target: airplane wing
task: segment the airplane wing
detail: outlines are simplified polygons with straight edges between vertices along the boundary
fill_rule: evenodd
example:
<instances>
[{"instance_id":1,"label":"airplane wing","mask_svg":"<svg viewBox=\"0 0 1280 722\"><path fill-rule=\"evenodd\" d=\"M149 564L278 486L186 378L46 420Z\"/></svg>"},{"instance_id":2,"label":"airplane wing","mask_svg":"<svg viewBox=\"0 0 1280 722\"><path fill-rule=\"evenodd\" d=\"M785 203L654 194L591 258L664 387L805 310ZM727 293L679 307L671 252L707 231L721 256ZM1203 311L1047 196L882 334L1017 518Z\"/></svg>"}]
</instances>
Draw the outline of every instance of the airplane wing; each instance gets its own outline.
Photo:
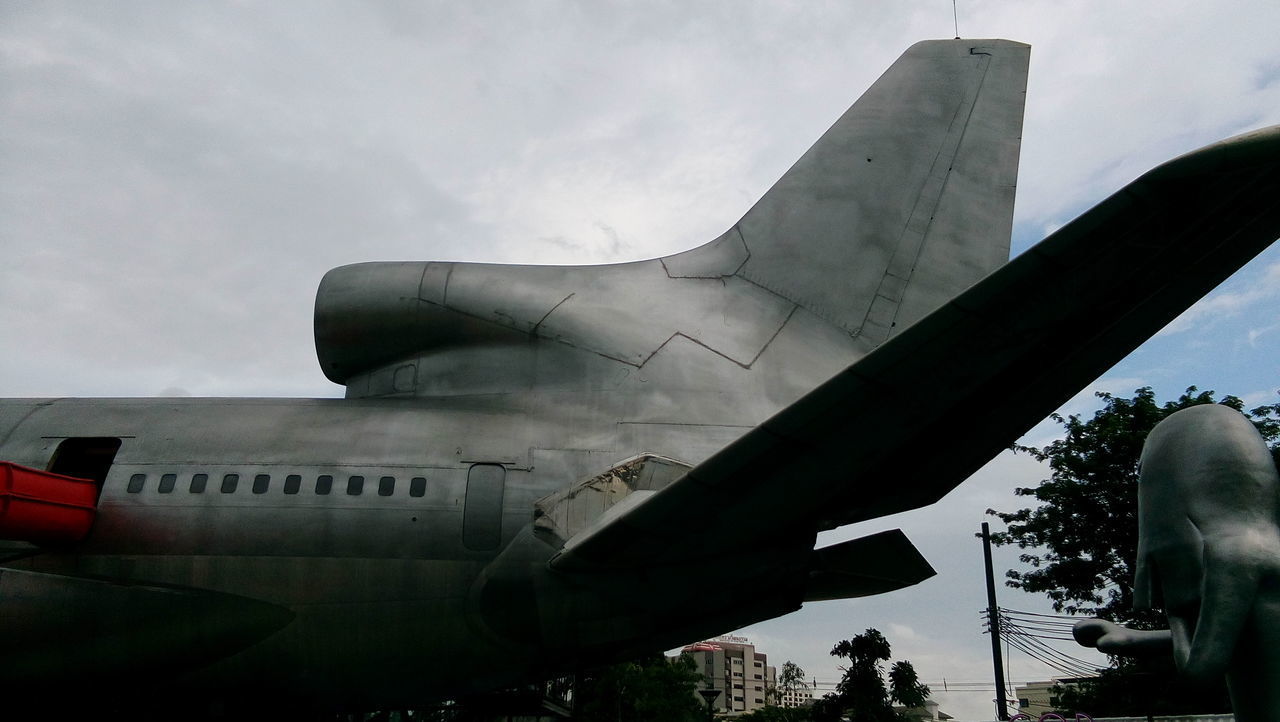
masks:
<instances>
[{"instance_id":1,"label":"airplane wing","mask_svg":"<svg viewBox=\"0 0 1280 722\"><path fill-rule=\"evenodd\" d=\"M682 476L598 526L571 537L549 564L557 571L580 571L634 565L689 564L693 559L738 553L753 540L762 545L785 534L800 535L924 506L938 500L1065 401L1095 379L1280 236L1280 125L1210 145L1153 169Z\"/></svg>"}]
</instances>

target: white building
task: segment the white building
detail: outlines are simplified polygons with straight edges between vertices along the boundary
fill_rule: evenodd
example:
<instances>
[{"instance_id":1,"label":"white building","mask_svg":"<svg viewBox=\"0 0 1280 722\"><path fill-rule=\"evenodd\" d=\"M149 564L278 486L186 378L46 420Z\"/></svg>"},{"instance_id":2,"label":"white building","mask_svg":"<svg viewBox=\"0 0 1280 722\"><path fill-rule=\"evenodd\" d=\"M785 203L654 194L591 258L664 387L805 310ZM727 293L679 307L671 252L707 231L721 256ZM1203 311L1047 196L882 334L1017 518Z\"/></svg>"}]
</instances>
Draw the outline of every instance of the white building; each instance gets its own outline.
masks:
<instances>
[{"instance_id":1,"label":"white building","mask_svg":"<svg viewBox=\"0 0 1280 722\"><path fill-rule=\"evenodd\" d=\"M739 715L759 709L772 702L768 697L776 682L776 669L767 664L767 655L756 651L755 647L744 637L724 636L687 646L682 651L682 655L691 656L695 661L697 670L703 674L705 681L702 688L720 689L721 694L714 703L717 711L730 715Z\"/></svg>"},{"instance_id":2,"label":"white building","mask_svg":"<svg viewBox=\"0 0 1280 722\"><path fill-rule=\"evenodd\" d=\"M808 706L813 703L813 691L806 683L800 682L796 689L790 690L778 689L778 698L776 703L780 706L786 708L796 708Z\"/></svg>"},{"instance_id":3,"label":"white building","mask_svg":"<svg viewBox=\"0 0 1280 722\"><path fill-rule=\"evenodd\" d=\"M1060 712L1060 703L1055 688L1068 687L1089 678L1067 677L1063 677L1045 681L1028 682L1015 687L1015 695L1018 705L1018 711L1035 717L1052 712Z\"/></svg>"}]
</instances>

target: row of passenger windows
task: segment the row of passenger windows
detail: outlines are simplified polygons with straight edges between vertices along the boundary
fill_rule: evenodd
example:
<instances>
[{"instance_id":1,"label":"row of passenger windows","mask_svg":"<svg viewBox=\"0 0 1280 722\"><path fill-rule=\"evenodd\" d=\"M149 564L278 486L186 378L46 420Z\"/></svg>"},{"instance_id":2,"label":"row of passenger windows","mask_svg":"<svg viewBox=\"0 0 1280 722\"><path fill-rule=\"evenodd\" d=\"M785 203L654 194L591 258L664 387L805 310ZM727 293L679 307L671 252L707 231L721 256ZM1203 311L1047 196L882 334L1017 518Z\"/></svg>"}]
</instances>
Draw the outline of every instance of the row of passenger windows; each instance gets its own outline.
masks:
<instances>
[{"instance_id":1,"label":"row of passenger windows","mask_svg":"<svg viewBox=\"0 0 1280 722\"><path fill-rule=\"evenodd\" d=\"M345 491L347 495L357 496L364 493L366 478L361 475L353 475L346 478ZM318 475L315 480L313 490L316 495L327 495L333 492L334 475ZM204 493L209 483L209 474L197 473L190 478L187 489L189 493L197 494ZM223 474L218 490L224 494L235 493L240 484L240 473ZM270 474L258 474L253 477L251 489L253 494L265 494L270 491L272 479ZM162 494L174 493L179 475L173 473L161 474L156 491ZM302 489L302 475L290 474L284 478L282 493L292 495L300 493ZM376 491L379 496L393 496L396 485L396 477L382 476L377 481ZM148 474L138 473L131 476L126 489L130 493L141 493L147 485ZM409 483L409 496L420 497L425 495L427 480L423 477L413 477Z\"/></svg>"}]
</instances>

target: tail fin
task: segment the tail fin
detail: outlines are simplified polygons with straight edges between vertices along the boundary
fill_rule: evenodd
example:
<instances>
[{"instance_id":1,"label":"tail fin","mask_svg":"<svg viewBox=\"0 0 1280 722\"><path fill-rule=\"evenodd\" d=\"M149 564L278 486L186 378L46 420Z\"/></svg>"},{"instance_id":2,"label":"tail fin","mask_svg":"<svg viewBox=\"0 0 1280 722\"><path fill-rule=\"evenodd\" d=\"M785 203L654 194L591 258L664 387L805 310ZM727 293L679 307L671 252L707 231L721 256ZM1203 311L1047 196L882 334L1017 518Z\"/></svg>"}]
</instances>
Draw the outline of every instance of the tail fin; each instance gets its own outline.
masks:
<instances>
[{"instance_id":1,"label":"tail fin","mask_svg":"<svg viewBox=\"0 0 1280 722\"><path fill-rule=\"evenodd\" d=\"M682 422L723 412L716 422L756 423L980 280L1007 259L1029 47L1005 40L945 40L916 43L829 129L743 218L719 239L690 251L660 259L603 266L508 266L456 263L359 264L329 271L317 294L315 322L318 358L330 379L348 386L348 396L514 390L565 382L587 387L599 381L583 374L529 381L511 371L514 356L499 356L485 376L472 360L458 366L457 353L507 344L505 354L533 353L525 337L546 339L637 368L682 352L682 338L775 384L770 393L741 393L734 398L753 409L720 406L725 379L714 374L694 380L681 370L647 388L682 389L683 403L659 415ZM466 368L465 378L439 386L450 375L430 365ZM672 369L703 368L704 360L683 356ZM716 403L694 401L693 389L713 394ZM540 363L538 373L568 365ZM821 356L825 362L800 362L799 357ZM692 460L697 454L671 453Z\"/></svg>"},{"instance_id":2,"label":"tail fin","mask_svg":"<svg viewBox=\"0 0 1280 722\"><path fill-rule=\"evenodd\" d=\"M735 274L771 290L875 345L917 320L1003 264L1008 255L1030 46L1008 40L956 40L923 41L912 46L724 236L700 248L663 259L669 275L679 277Z\"/></svg>"}]
</instances>

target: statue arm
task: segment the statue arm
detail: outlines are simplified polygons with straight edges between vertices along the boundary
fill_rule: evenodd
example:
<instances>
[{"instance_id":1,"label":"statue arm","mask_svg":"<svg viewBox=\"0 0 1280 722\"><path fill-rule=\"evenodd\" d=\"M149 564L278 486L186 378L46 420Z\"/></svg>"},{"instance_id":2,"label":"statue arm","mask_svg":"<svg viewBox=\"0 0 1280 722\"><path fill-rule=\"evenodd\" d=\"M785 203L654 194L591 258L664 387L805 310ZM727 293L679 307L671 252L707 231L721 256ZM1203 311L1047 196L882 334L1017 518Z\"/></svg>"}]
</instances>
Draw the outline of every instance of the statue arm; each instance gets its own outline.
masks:
<instances>
[{"instance_id":1,"label":"statue arm","mask_svg":"<svg viewBox=\"0 0 1280 722\"><path fill-rule=\"evenodd\" d=\"M1174 647L1170 630L1134 630L1103 619L1089 619L1077 623L1073 629L1073 635L1078 643L1083 646L1096 648L1104 653L1125 656L1169 655Z\"/></svg>"}]
</instances>

